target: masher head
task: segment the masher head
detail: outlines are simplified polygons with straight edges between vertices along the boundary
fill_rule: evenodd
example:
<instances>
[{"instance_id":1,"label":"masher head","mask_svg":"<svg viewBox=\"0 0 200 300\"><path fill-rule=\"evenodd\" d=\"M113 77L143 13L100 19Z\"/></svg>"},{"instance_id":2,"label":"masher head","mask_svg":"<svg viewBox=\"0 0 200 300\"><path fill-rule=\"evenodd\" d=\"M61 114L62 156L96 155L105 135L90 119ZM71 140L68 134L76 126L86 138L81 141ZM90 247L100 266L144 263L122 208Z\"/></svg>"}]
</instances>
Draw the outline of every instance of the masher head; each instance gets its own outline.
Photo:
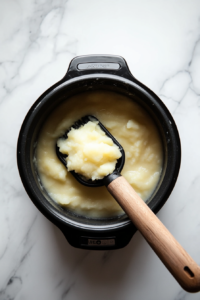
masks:
<instances>
[{"instance_id":1,"label":"masher head","mask_svg":"<svg viewBox=\"0 0 200 300\"><path fill-rule=\"evenodd\" d=\"M90 121L98 121L98 124L103 131L104 131L106 135L112 139L114 143L118 146L120 151L122 155L117 161L115 169L112 173L118 172L116 173L120 173L124 165L125 161L125 153L123 148L121 145L114 137L104 126L97 118L91 115L88 115L83 117L74 123L65 133L61 138L66 140L68 137L68 133L70 132L71 128L77 129L86 124ZM103 179L93 180L85 178L84 176L74 171L70 171L70 172L77 180L77 181L86 186L91 187L95 187L104 186L105 184L106 177L110 175L110 174L104 177ZM57 143L56 144L56 152L59 159L65 166L67 169L67 163L66 159L67 155L60 152Z\"/></svg>"}]
</instances>

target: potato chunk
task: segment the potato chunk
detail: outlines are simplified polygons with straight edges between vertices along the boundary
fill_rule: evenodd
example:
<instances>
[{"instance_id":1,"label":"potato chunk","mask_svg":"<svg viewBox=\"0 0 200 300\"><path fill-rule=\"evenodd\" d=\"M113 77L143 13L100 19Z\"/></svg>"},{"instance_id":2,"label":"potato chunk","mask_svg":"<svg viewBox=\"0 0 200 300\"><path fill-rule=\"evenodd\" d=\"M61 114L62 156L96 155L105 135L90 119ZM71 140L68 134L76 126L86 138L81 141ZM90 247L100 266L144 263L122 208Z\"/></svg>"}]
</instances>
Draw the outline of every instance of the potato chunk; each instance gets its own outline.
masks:
<instances>
[{"instance_id":1,"label":"potato chunk","mask_svg":"<svg viewBox=\"0 0 200 300\"><path fill-rule=\"evenodd\" d=\"M68 134L68 139L59 139L57 144L61 152L68 155L66 159L67 163L67 167L69 171L74 171L82 175L88 179L96 180L97 179L101 179L114 171L117 159L121 157L121 153L118 146L109 138L96 122L89 121L88 123L84 125L77 129L72 128Z\"/></svg>"}]
</instances>

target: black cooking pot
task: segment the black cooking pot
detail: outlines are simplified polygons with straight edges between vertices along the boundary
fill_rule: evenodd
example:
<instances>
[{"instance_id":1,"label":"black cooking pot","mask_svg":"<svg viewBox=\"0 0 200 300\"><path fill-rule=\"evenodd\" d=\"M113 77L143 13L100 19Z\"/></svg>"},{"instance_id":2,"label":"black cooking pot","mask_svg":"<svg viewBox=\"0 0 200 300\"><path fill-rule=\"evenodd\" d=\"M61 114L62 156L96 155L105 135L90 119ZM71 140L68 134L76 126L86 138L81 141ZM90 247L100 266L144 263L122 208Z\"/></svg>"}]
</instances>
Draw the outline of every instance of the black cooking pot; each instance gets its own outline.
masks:
<instances>
[{"instance_id":1,"label":"black cooking pot","mask_svg":"<svg viewBox=\"0 0 200 300\"><path fill-rule=\"evenodd\" d=\"M67 72L63 79L45 91L33 105L29 111L22 125L19 136L17 150L17 159L19 172L24 186L30 198L40 211L52 222L61 229L70 244L75 247L89 249L115 249L123 247L127 245L133 235L137 230L125 214L119 217L96 219L98 218L87 218L76 214L63 208L52 200L41 184L34 162L34 154L40 129L47 117L60 103L73 95L90 90L104 90L113 91L127 96L147 110L156 123L162 140L164 157L162 173L158 184L154 192L146 204L151 208L156 214L168 198L175 184L179 172L181 156L181 149L179 135L174 121L168 110L160 99L149 89L134 78L130 72L125 60L121 56L100 55L78 56L72 60L70 64Z\"/></svg>"}]
</instances>

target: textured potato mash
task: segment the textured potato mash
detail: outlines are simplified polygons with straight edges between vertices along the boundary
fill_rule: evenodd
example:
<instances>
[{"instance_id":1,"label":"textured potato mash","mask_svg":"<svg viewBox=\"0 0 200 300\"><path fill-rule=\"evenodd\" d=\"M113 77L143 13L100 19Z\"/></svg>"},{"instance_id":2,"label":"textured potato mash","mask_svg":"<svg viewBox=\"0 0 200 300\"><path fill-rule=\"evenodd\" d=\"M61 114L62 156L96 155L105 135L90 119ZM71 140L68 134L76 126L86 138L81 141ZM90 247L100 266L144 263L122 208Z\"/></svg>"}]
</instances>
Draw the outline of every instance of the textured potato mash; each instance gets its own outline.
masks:
<instances>
[{"instance_id":1,"label":"textured potato mash","mask_svg":"<svg viewBox=\"0 0 200 300\"><path fill-rule=\"evenodd\" d=\"M49 115L41 130L38 141L36 152L36 163L40 178L43 185L53 200L76 213L89 216L100 217L115 216L123 213L123 211L115 200L114 200L105 187L92 188L81 185L70 173L57 157L55 149L57 140L78 120L85 115L93 115L98 118L101 122L121 144L125 152L125 164L121 173L128 181L145 202L146 202L153 192L159 180L162 169L163 153L161 140L157 128L148 113L134 101L123 95L107 91L92 91L79 94L67 99Z\"/></svg>"},{"instance_id":2,"label":"textured potato mash","mask_svg":"<svg viewBox=\"0 0 200 300\"><path fill-rule=\"evenodd\" d=\"M60 152L67 155L66 159L68 171L74 171L79 174L83 175L86 179L90 179L94 180L103 178L114 171L117 161L122 155L120 151L118 146L114 143L112 139L106 135L104 131L99 126L97 121L90 121L76 129L72 127L68 134L67 139L60 138L57 143Z\"/></svg>"}]
</instances>

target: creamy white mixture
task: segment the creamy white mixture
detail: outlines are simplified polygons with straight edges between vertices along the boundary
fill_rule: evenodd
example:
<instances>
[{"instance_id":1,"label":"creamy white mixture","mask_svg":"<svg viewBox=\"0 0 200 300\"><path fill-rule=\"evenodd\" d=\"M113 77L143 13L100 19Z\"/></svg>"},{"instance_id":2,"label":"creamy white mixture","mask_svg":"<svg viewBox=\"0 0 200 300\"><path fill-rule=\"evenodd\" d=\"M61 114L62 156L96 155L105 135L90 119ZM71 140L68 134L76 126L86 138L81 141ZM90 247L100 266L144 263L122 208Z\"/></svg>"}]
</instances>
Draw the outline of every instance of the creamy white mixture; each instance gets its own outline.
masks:
<instances>
[{"instance_id":1,"label":"creamy white mixture","mask_svg":"<svg viewBox=\"0 0 200 300\"><path fill-rule=\"evenodd\" d=\"M112 139L106 135L104 131L99 126L97 121L90 121L77 129L73 128L72 127L70 131L67 136L67 139L60 138L57 143L60 152L67 155L66 161L68 171L74 171L79 174L83 175L86 179L90 179L94 180L103 178L114 171L117 161L122 155L120 151L118 146L114 144Z\"/></svg>"},{"instance_id":2,"label":"creamy white mixture","mask_svg":"<svg viewBox=\"0 0 200 300\"><path fill-rule=\"evenodd\" d=\"M55 147L57 141L77 120L86 115L93 115L99 119L102 123L120 143L124 149L126 158L124 167L121 173L128 181L145 202L148 199L157 185L162 169L162 162L163 156L161 140L157 128L149 115L144 109L127 97L113 92L103 91L96 91L82 93L72 97L63 103L50 114L41 130L38 142L36 156L38 170L43 185L53 200L77 213L89 216L102 217L118 215L123 213L122 209L109 193L105 187L92 188L81 185L67 170L57 157Z\"/></svg>"}]
</instances>

